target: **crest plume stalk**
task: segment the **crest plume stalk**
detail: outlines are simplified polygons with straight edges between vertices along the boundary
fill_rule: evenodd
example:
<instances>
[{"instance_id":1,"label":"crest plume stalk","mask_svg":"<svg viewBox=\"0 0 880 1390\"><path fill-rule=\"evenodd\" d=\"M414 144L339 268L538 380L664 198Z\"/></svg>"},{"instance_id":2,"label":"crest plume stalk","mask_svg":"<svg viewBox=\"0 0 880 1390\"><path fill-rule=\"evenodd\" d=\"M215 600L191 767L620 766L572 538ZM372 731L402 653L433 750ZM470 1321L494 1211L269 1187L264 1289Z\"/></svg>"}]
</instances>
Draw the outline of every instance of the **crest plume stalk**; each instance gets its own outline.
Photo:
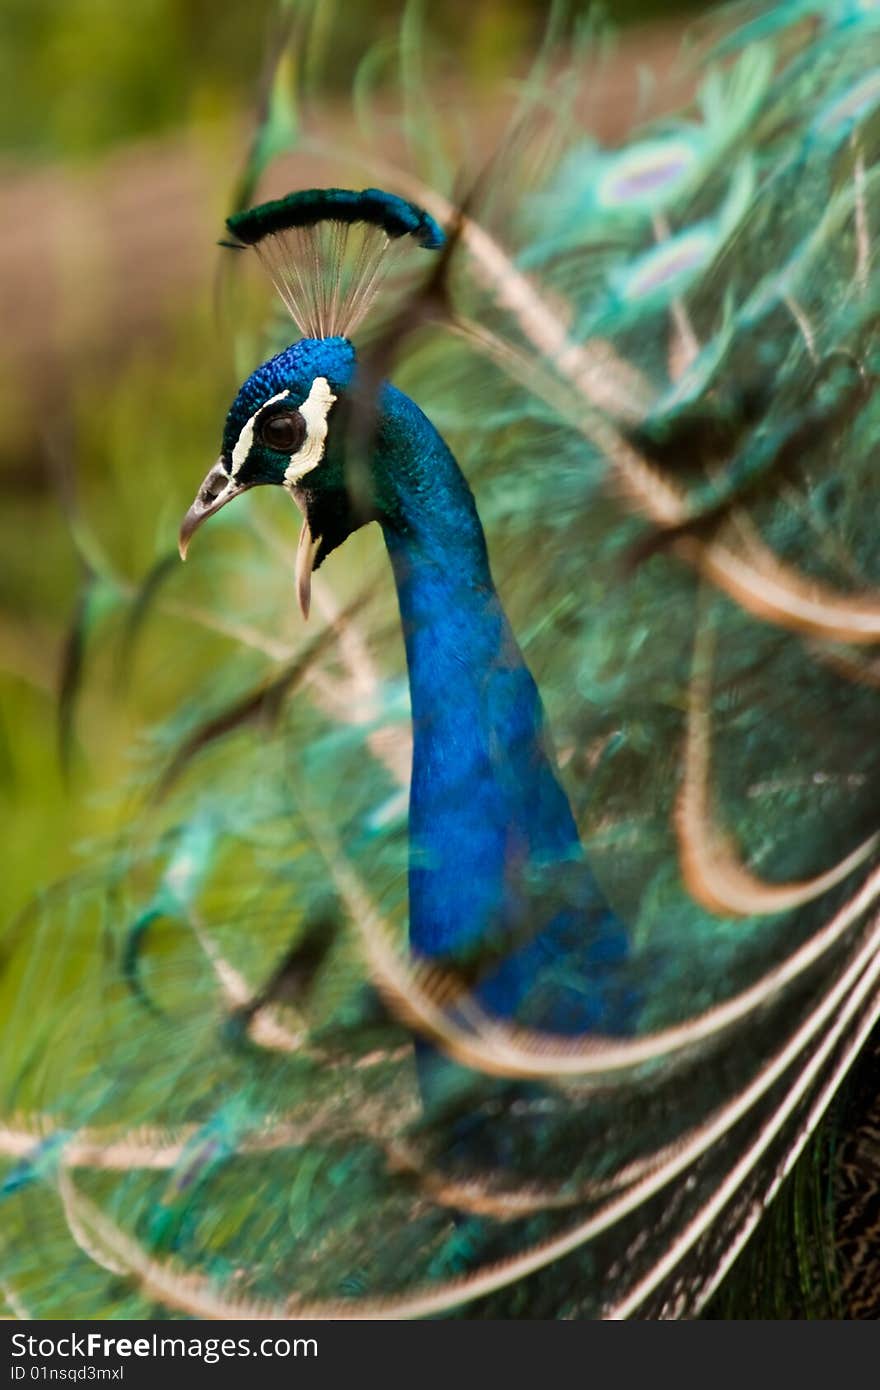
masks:
<instances>
[{"instance_id":1,"label":"crest plume stalk","mask_svg":"<svg viewBox=\"0 0 880 1390\"><path fill-rule=\"evenodd\" d=\"M682 113L604 148L563 99L596 79L588 56L572 44L566 73L541 59L525 82L509 139L462 205L415 167L391 169L368 140L360 189L308 189L234 214L228 231L267 271L294 325L240 386L223 428L221 451L179 529L182 557L201 523L256 485L285 490L303 515L296 551L259 516L230 553L196 554L167 618L210 631L210 666L155 746L171 751L153 810L131 826L130 847L41 901L12 955L28 1058L0 1120L0 1188L17 1236L0 1272L35 1313L153 1312L207 1316L691 1317L709 1306L728 1316L860 1315L877 1305L877 1257L865 1216L876 1199L876 1034L880 940L877 797L880 600L876 470L880 192L880 10L856 0L792 0L719 16L697 99ZM414 157L436 148L442 116L413 87L413 14L400 41L404 118ZM189 592L209 574L208 600Z\"/></svg>"}]
</instances>

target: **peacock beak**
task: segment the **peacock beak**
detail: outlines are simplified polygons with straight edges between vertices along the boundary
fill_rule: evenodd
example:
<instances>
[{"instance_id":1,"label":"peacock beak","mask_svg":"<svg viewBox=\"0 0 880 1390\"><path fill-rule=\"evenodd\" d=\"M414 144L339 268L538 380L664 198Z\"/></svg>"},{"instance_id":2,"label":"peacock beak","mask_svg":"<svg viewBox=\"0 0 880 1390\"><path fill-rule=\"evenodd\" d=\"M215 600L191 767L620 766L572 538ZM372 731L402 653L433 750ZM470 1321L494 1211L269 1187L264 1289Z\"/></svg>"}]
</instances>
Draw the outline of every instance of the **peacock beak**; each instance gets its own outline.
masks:
<instances>
[{"instance_id":1,"label":"peacock beak","mask_svg":"<svg viewBox=\"0 0 880 1390\"><path fill-rule=\"evenodd\" d=\"M221 457L207 474L181 524L178 543L181 559L185 560L192 536L205 519L218 511L235 497L246 491L251 484L242 484L229 475Z\"/></svg>"},{"instance_id":2,"label":"peacock beak","mask_svg":"<svg viewBox=\"0 0 880 1390\"><path fill-rule=\"evenodd\" d=\"M311 582L315 559L322 538L313 534L304 506L294 497L303 515L303 520L296 554L295 575L298 603L304 620L308 620L311 600Z\"/></svg>"}]
</instances>

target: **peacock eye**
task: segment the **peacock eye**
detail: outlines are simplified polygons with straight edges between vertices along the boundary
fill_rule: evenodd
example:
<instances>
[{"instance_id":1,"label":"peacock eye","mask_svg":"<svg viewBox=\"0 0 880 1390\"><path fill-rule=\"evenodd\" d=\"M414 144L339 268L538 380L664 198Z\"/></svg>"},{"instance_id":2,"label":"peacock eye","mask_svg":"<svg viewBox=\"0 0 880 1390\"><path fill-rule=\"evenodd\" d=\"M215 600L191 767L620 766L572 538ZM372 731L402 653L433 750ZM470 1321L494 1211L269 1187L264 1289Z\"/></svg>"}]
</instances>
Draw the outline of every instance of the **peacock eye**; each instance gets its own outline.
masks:
<instances>
[{"instance_id":1,"label":"peacock eye","mask_svg":"<svg viewBox=\"0 0 880 1390\"><path fill-rule=\"evenodd\" d=\"M291 455L298 452L306 437L306 421L297 409L272 413L259 422L259 432L261 440L268 448L278 452Z\"/></svg>"}]
</instances>

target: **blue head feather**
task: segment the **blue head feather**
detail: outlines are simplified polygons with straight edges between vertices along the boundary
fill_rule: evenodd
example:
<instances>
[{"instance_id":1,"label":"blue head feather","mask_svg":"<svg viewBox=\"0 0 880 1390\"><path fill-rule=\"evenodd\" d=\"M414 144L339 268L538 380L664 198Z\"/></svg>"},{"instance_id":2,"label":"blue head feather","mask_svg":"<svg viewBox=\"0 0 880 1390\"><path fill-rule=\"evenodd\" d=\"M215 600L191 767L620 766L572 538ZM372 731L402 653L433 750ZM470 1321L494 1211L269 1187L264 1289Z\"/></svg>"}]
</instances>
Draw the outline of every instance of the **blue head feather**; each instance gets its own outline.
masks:
<instances>
[{"instance_id":1,"label":"blue head feather","mask_svg":"<svg viewBox=\"0 0 880 1390\"><path fill-rule=\"evenodd\" d=\"M352 343L346 338L332 337L324 339L301 339L260 365L242 384L228 413L223 431L222 454L228 464L243 429L264 403L284 390L290 392L290 405L299 406L305 401L316 378L324 377L336 395L350 386L355 370L356 354Z\"/></svg>"}]
</instances>

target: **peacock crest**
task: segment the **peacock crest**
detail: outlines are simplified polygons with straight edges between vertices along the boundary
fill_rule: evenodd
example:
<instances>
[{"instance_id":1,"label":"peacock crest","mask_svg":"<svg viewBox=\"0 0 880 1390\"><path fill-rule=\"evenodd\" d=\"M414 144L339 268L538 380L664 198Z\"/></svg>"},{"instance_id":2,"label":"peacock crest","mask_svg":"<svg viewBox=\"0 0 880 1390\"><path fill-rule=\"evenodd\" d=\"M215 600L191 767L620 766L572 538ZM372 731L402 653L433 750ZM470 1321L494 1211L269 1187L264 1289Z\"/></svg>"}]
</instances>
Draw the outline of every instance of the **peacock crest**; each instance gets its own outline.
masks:
<instances>
[{"instance_id":1,"label":"peacock crest","mask_svg":"<svg viewBox=\"0 0 880 1390\"><path fill-rule=\"evenodd\" d=\"M280 297L304 338L351 337L370 309L405 238L414 240L418 246L434 251L443 245L443 233L432 217L403 199L374 188L356 191L333 188L302 191L232 216L227 225L239 244L254 247Z\"/></svg>"},{"instance_id":2,"label":"peacock crest","mask_svg":"<svg viewBox=\"0 0 880 1390\"><path fill-rule=\"evenodd\" d=\"M492 161L476 173L426 109L416 9L400 40L403 153L392 158L358 83L366 139L357 153L311 136L309 148L363 191L316 187L235 211L227 225L237 247L253 247L301 337L276 329L231 405L219 453L184 521L180 548L214 514L187 569L169 567L170 534L152 575L126 600L129 640L170 602L195 640L225 643L210 678L154 732L144 755L150 789L106 846L92 845L79 881L48 890L11 938L15 999L29 1043L0 1125L0 1195L11 1218L2 1296L23 1315L249 1317L691 1317L707 1307L758 1226L769 1231L794 1199L818 1226L785 1266L798 1297L858 1302L865 1253L851 1196L871 1124L848 1130L840 1212L815 1199L831 1164L828 1116L842 1125L858 1060L880 1014L876 781L880 564L875 536L876 256L880 32L875 5L794 0L703 31L700 87L688 110L606 148L593 137L577 103L595 76L596 45L578 28L564 70L541 52ZM303 513L297 549L272 512L232 498L276 484ZM270 80L264 133L298 127L283 55ZM262 175L272 140L261 140L250 172Z\"/></svg>"}]
</instances>

